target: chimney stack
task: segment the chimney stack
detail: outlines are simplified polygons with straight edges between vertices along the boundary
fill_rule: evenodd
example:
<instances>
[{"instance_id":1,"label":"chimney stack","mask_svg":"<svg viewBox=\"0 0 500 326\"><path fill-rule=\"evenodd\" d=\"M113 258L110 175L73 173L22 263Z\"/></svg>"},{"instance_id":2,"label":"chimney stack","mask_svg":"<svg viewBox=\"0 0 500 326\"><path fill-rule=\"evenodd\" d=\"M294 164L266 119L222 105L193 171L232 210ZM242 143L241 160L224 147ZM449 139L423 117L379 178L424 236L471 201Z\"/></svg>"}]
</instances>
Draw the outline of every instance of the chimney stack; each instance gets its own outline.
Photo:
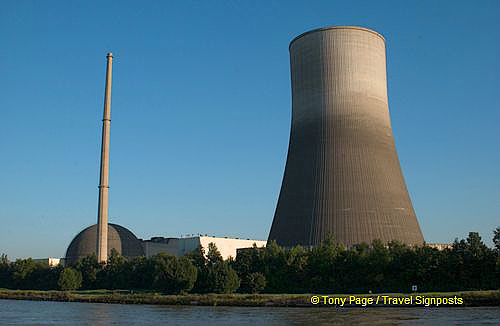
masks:
<instances>
[{"instance_id":1,"label":"chimney stack","mask_svg":"<svg viewBox=\"0 0 500 326\"><path fill-rule=\"evenodd\" d=\"M97 258L99 262L106 262L108 257L108 196L109 186L108 182L109 172L109 152L110 130L111 81L112 69L112 53L107 53L107 60L105 90L102 132L101 157L100 168L99 191L98 205Z\"/></svg>"}]
</instances>

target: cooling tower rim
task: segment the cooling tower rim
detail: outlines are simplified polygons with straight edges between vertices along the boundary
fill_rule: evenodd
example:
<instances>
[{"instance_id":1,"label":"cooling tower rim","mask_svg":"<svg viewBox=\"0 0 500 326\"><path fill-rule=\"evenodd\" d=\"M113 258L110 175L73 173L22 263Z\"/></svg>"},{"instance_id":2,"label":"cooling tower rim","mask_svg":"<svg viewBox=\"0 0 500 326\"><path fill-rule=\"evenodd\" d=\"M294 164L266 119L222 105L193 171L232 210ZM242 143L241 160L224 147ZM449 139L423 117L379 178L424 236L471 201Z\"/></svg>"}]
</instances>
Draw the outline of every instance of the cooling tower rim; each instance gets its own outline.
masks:
<instances>
[{"instance_id":1,"label":"cooling tower rim","mask_svg":"<svg viewBox=\"0 0 500 326\"><path fill-rule=\"evenodd\" d=\"M371 33L381 38L385 45L385 38L379 33L371 29L362 27L354 26L325 26L327 27L323 27L310 30L303 33L299 35L290 41L289 48L290 49L293 43L297 40L309 34L322 31L337 29L351 29L363 31Z\"/></svg>"}]
</instances>

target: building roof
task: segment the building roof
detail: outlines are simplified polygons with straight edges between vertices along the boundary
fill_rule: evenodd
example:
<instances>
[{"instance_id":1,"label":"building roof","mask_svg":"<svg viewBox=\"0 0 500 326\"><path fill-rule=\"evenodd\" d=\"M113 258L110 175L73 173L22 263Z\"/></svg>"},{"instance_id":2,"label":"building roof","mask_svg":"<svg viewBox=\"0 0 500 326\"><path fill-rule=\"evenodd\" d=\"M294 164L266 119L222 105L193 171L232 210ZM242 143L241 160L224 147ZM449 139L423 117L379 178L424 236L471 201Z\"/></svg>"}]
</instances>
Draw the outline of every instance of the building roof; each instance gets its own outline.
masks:
<instances>
[{"instance_id":1,"label":"building roof","mask_svg":"<svg viewBox=\"0 0 500 326\"><path fill-rule=\"evenodd\" d=\"M327 27L318 28L305 32L299 35L290 41L289 45L289 49L293 43L297 40L309 34L322 31L337 29L347 29L358 30L368 32L376 35L381 38L384 42L385 44L385 38L379 33L373 30L367 28L355 26L325 26Z\"/></svg>"},{"instance_id":2,"label":"building roof","mask_svg":"<svg viewBox=\"0 0 500 326\"><path fill-rule=\"evenodd\" d=\"M121 255L125 257L130 257L143 256L144 252L141 243L133 233L126 228L116 224L108 224L108 257L112 249L114 249ZM96 253L97 243L97 223L86 228L77 235L75 237L71 242L66 251L66 264L73 264L80 258Z\"/></svg>"}]
</instances>

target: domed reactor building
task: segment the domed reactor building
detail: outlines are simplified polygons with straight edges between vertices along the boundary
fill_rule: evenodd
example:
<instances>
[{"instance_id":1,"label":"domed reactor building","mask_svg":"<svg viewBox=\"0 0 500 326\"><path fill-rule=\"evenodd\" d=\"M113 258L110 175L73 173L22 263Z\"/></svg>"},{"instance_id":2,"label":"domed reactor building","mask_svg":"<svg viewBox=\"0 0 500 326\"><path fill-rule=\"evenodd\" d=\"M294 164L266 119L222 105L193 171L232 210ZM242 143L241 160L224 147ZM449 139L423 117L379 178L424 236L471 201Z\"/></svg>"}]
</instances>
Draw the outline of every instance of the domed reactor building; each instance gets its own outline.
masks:
<instances>
[{"instance_id":1,"label":"domed reactor building","mask_svg":"<svg viewBox=\"0 0 500 326\"><path fill-rule=\"evenodd\" d=\"M129 230L119 225L108 223L107 240L107 245L108 249L107 256L109 256L113 248L121 255L127 258L130 258L144 255L143 247L141 241ZM71 242L67 249L65 261L66 264L73 265L79 259L92 254L96 254L97 250L97 223L81 231Z\"/></svg>"},{"instance_id":2,"label":"domed reactor building","mask_svg":"<svg viewBox=\"0 0 500 326\"><path fill-rule=\"evenodd\" d=\"M295 245L316 246L329 236L348 246L379 239L385 242L397 240L410 245L423 244L423 238L404 180L395 148L388 109L386 73L385 39L376 32L365 28L340 26L316 29L300 35L290 42L292 100L292 117L289 150L281 190L268 240L275 240L279 245L290 247Z\"/></svg>"}]
</instances>

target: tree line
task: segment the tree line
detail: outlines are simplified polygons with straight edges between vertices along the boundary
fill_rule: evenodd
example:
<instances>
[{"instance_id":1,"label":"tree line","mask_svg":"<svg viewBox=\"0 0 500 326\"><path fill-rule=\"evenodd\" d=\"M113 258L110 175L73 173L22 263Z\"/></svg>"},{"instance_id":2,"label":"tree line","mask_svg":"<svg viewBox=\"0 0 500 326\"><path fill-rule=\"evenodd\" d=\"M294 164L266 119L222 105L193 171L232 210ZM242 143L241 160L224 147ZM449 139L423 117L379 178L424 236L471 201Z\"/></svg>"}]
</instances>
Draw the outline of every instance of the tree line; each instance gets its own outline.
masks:
<instances>
[{"instance_id":1,"label":"tree line","mask_svg":"<svg viewBox=\"0 0 500 326\"><path fill-rule=\"evenodd\" d=\"M418 292L439 291L485 290L500 288L500 226L494 232L494 248L486 247L478 233L471 232L467 238L453 243L451 248L440 250L426 246L411 247L396 241L385 244L377 240L369 244L360 244L349 249L329 238L321 245L313 248L295 247L286 250L272 241L264 248L252 248L240 250L236 258L225 261L214 244L210 244L206 253L202 247L182 257L159 254L149 258L138 257L128 260L113 250L106 264L98 262L95 254L76 261L75 265L66 267L58 266L52 268L29 259L20 259L10 263L5 255L0 256L0 288L47 290L104 289L152 290L170 294L185 293L259 293L351 293L410 292L413 285L418 285Z\"/></svg>"}]
</instances>

